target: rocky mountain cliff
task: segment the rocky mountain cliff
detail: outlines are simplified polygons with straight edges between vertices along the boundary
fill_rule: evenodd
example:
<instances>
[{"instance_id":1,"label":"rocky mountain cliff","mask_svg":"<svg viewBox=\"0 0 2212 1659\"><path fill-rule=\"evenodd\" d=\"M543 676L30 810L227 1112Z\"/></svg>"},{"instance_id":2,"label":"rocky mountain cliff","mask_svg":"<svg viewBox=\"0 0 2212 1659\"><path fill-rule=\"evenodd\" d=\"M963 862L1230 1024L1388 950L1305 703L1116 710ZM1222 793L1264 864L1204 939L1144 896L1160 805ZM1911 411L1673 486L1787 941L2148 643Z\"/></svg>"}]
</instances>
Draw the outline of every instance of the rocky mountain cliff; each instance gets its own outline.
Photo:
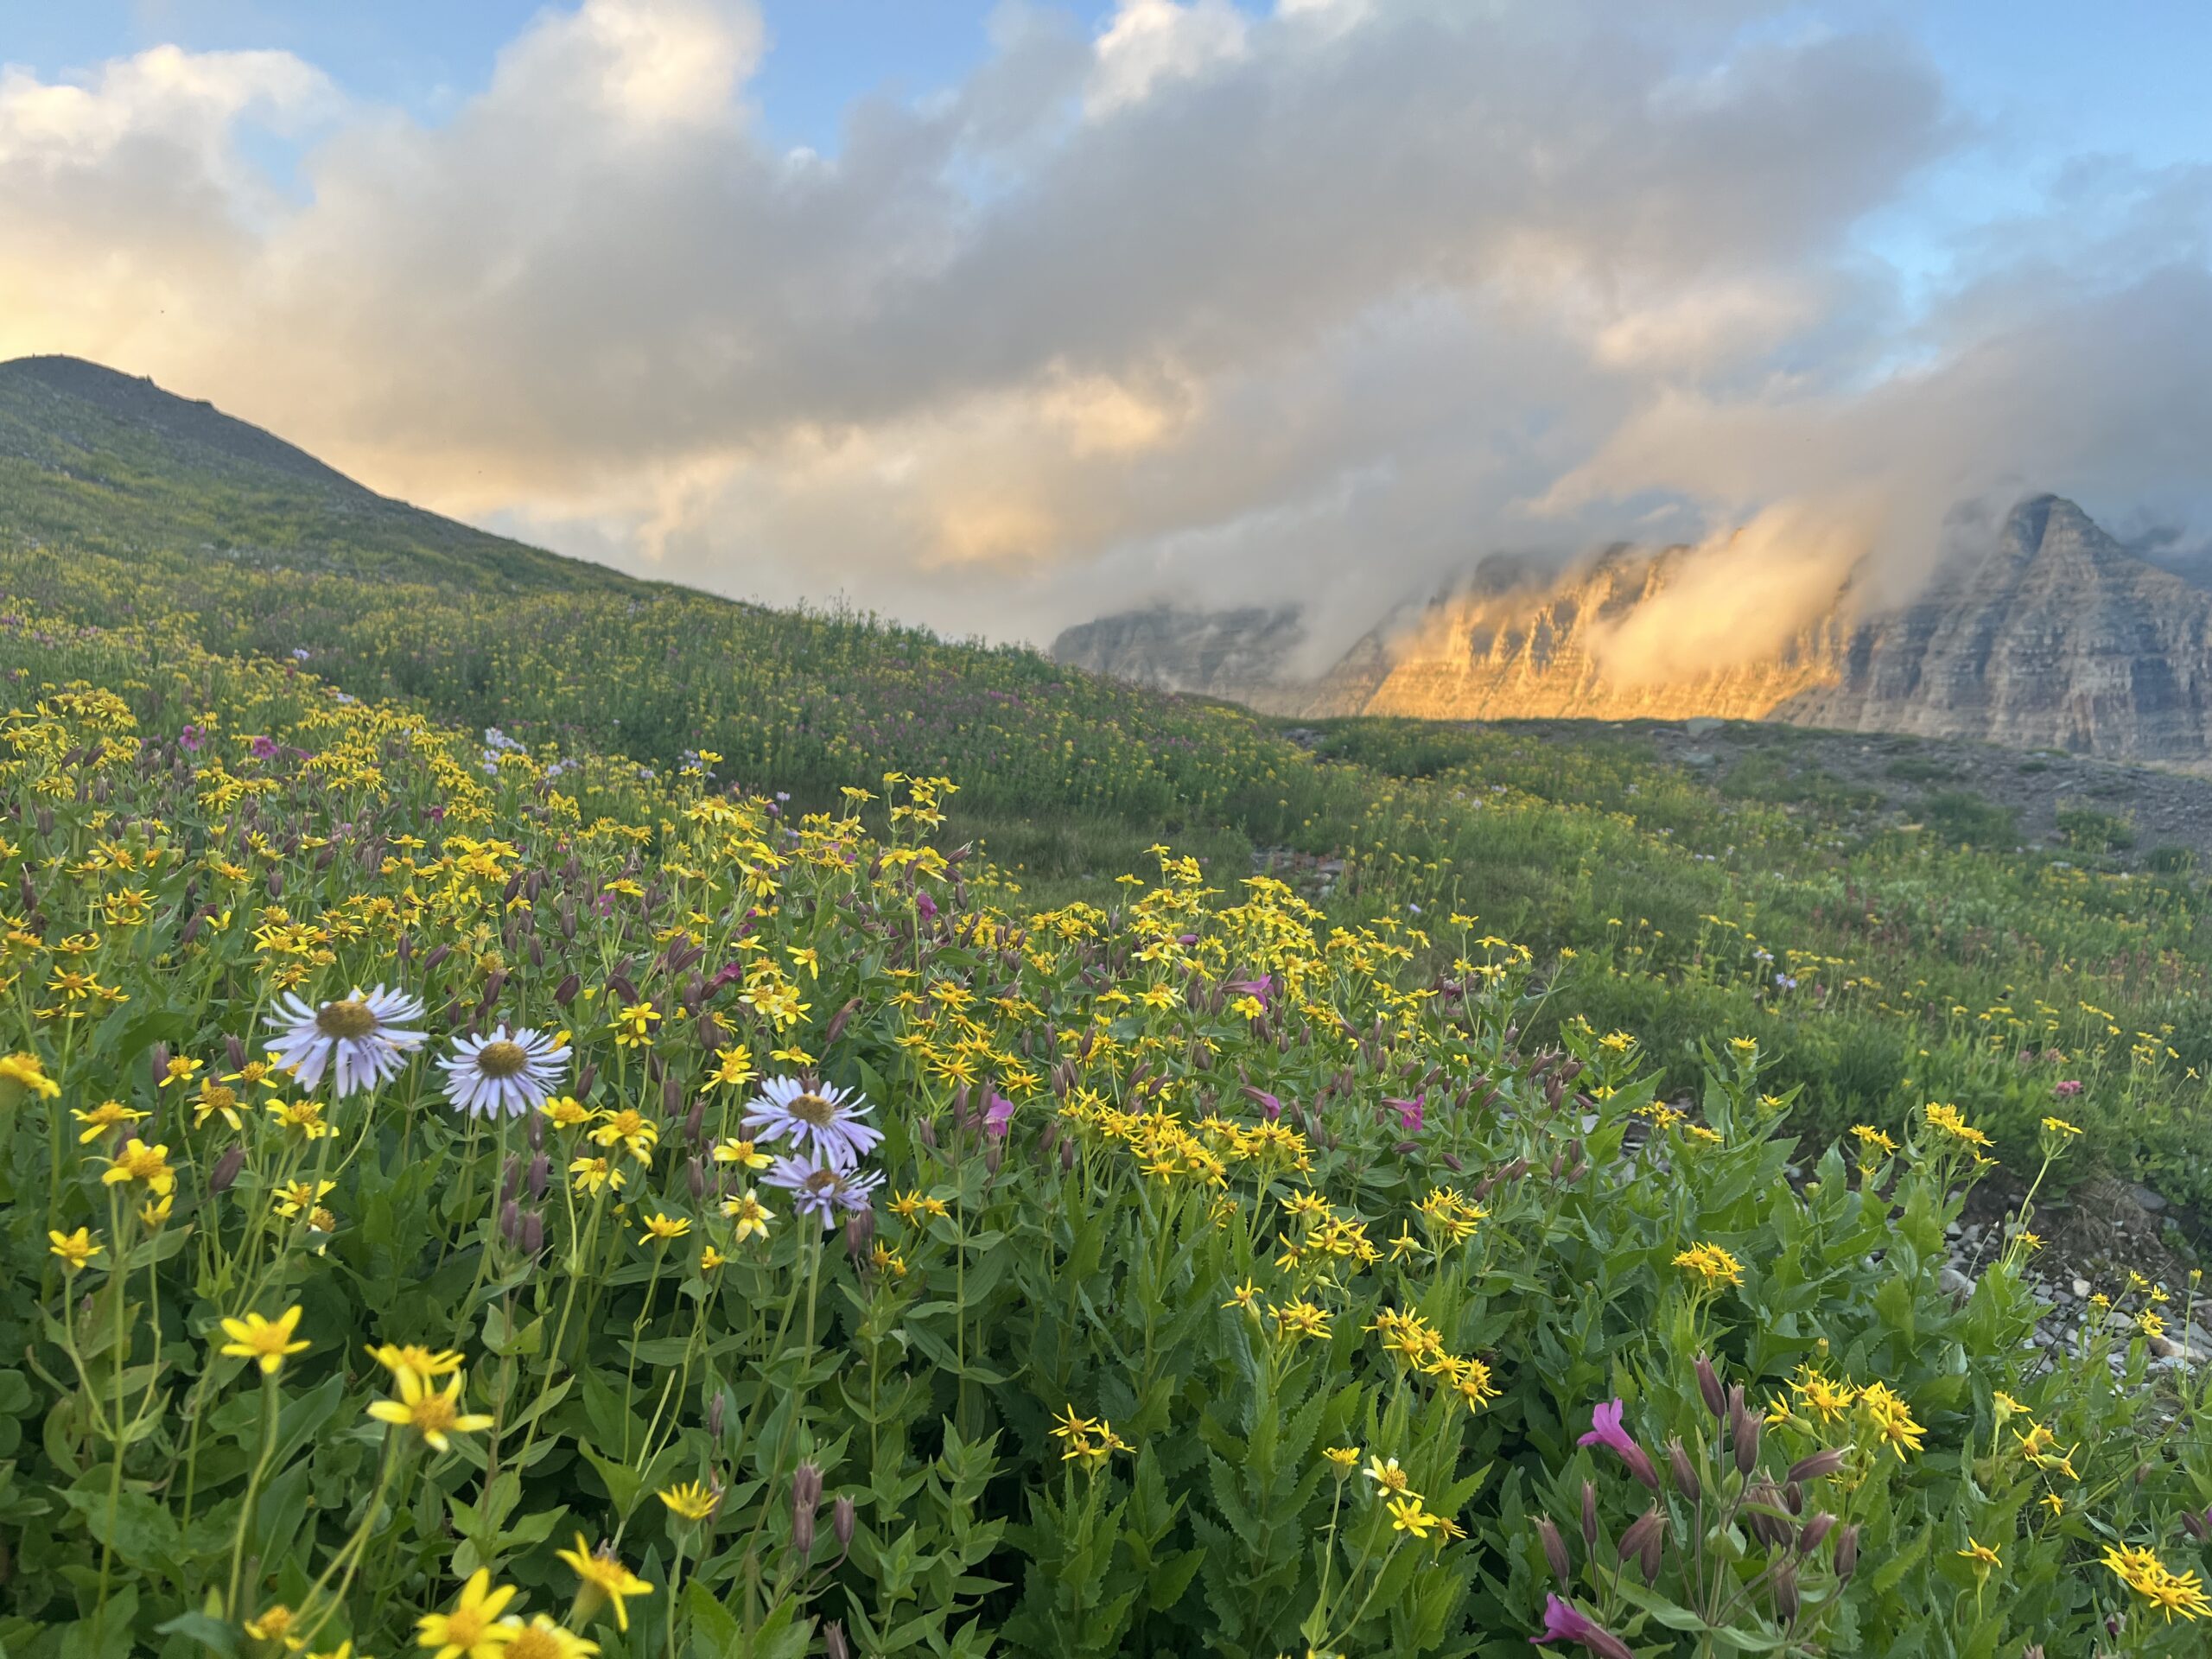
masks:
<instances>
[{"instance_id":1,"label":"rocky mountain cliff","mask_svg":"<svg viewBox=\"0 0 2212 1659\"><path fill-rule=\"evenodd\" d=\"M1304 637L1294 613L1258 610L1199 614L1158 609L1104 619L1061 635L1052 652L1061 661L1161 686L1230 698L1267 711L1311 717L1363 713L1454 719L1558 717L1678 719L1698 715L1777 720L1850 729L1974 737L2006 744L2212 767L2212 593L2131 556L2069 501L2044 495L2020 503L1985 543L1955 550L1916 599L1901 607L1869 612L1843 575L1831 599L1754 659L1631 678L1619 672L1607 645L1689 575L1694 550L1615 549L1581 570L1548 581L1482 579L1452 595L1394 613L1318 679L1286 674L1287 645Z\"/></svg>"}]
</instances>

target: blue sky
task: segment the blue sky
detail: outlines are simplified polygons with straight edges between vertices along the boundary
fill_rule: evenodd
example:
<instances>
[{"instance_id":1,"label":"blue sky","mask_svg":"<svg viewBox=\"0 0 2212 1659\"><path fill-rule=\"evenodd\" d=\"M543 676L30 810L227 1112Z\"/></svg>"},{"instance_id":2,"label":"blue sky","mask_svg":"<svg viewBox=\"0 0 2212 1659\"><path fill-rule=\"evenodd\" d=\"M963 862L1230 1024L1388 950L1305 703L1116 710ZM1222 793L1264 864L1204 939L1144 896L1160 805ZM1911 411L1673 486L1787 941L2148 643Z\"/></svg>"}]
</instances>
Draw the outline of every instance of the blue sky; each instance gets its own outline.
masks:
<instances>
[{"instance_id":1,"label":"blue sky","mask_svg":"<svg viewBox=\"0 0 2212 1659\"><path fill-rule=\"evenodd\" d=\"M2043 158L2083 148L2131 155L2150 163L2212 159L2212 103L2203 82L2212 59L2212 3L2167 0L1896 0L1896 3L1806 5L1808 24L1879 16L1924 44L1963 103L1993 125L2006 150ZM282 47L321 67L357 96L397 103L429 119L484 82L498 49L544 7L541 0L374 0L362 4L278 0L0 0L0 61L27 66L49 77L165 41L200 50ZM753 91L778 142L835 150L841 114L852 98L882 90L918 97L954 84L986 56L993 0L764 0L773 48ZM1038 0L1096 29L1112 13L1112 0Z\"/></svg>"}]
</instances>

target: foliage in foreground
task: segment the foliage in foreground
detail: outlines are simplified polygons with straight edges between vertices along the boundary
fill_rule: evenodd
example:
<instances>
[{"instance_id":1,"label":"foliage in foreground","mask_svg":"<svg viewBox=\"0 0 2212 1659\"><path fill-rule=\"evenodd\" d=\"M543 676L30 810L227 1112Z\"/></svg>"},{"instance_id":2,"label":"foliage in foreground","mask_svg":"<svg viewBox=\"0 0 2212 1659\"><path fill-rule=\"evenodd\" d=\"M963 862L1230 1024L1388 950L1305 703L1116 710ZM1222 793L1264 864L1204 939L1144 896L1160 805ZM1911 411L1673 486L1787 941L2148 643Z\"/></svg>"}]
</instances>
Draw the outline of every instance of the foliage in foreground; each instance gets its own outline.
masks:
<instances>
[{"instance_id":1,"label":"foliage in foreground","mask_svg":"<svg viewBox=\"0 0 2212 1659\"><path fill-rule=\"evenodd\" d=\"M1962 1306L1940 1291L1944 1229L1985 1154L1976 1129L1948 1108L1821 1154L1802 1192L1783 1179L1789 1096L1763 1087L1756 1039L1710 1032L1697 1111L1660 1106L1634 1038L1574 1026L1538 1051L1529 953L1391 921L1339 929L1269 880L1216 891L1176 858L1114 906L1020 913L991 873L933 844L948 785L905 779L790 823L770 798L716 791L710 753L665 784L609 762L479 744L280 669L183 656L111 689L45 686L5 723L5 1167L0 1518L10 1554L0 1637L10 1654L1522 1654L1532 1635L1598 1654L2082 1652L2194 1652L2211 1480L2196 1397L2148 1386L2146 1340L2165 1318L2149 1287L2110 1287L2136 1322L2051 1369L2027 1345L2026 1215Z\"/></svg>"}]
</instances>

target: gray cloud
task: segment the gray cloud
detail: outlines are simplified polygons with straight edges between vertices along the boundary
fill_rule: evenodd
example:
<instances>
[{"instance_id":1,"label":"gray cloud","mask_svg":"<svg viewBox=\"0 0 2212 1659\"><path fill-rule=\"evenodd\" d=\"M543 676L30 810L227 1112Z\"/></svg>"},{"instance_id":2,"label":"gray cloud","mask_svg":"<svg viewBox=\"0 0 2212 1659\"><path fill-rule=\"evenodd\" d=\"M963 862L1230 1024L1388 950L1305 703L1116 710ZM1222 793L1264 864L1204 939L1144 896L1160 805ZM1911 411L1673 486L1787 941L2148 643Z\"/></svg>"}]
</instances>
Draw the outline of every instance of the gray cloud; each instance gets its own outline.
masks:
<instances>
[{"instance_id":1,"label":"gray cloud","mask_svg":"<svg viewBox=\"0 0 2212 1659\"><path fill-rule=\"evenodd\" d=\"M70 86L10 71L0 88L0 352L68 349L140 371L283 431L384 489L626 566L768 600L844 595L955 630L1030 634L1151 596L1309 601L1325 647L1494 548L1559 555L1617 536L1698 536L1774 509L1773 524L1846 518L1908 569L1958 499L2020 484L2069 489L2185 528L2196 510L2212 325L2205 178L2086 159L2051 182L2049 212L1960 233L1934 303L1914 303L1858 232L1976 136L1910 38L1879 27L1813 29L1779 3L1499 5L1306 0L1251 16L1216 0L1130 0L1096 41L1046 7L1008 5L994 20L995 55L943 98L854 105L835 157L779 152L763 138L746 92L770 43L742 0L594 0L543 16L505 49L489 86L436 126L344 99L322 72L284 54L143 54ZM299 198L278 194L242 158L255 122L312 132Z\"/></svg>"}]
</instances>

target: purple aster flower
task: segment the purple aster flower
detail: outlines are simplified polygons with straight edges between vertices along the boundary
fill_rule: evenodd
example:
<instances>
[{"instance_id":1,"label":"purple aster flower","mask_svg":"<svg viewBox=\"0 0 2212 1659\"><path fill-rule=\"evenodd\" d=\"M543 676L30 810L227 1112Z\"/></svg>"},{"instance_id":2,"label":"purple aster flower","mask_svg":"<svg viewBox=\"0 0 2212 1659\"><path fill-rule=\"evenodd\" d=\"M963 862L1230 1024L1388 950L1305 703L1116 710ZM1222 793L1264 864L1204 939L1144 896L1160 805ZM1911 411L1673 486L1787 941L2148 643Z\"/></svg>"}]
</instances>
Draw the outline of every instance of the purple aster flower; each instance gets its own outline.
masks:
<instances>
[{"instance_id":1,"label":"purple aster flower","mask_svg":"<svg viewBox=\"0 0 2212 1659\"><path fill-rule=\"evenodd\" d=\"M1541 1635L1529 1638L1533 1645L1542 1645L1562 1641L1578 1643L1602 1659L1635 1659L1631 1649L1618 1637L1611 1635L1571 1605L1554 1594L1548 1594L1544 1611L1544 1630Z\"/></svg>"},{"instance_id":2,"label":"purple aster flower","mask_svg":"<svg viewBox=\"0 0 2212 1659\"><path fill-rule=\"evenodd\" d=\"M763 1183L791 1192L794 1215L818 1217L825 1231L838 1224L839 1211L862 1211L872 1210L874 1192L885 1179L882 1171L861 1173L804 1154L778 1159L762 1179Z\"/></svg>"},{"instance_id":3,"label":"purple aster flower","mask_svg":"<svg viewBox=\"0 0 2212 1659\"><path fill-rule=\"evenodd\" d=\"M316 1090L327 1070L334 1070L334 1093L339 1099L357 1090L373 1090L404 1067L409 1054L426 1040L423 1032L403 1028L404 1022L421 1019L424 1008L419 1000L380 985L367 994L356 988L348 997L315 1006L290 992L279 1000L273 1051L280 1065L291 1069L303 1089Z\"/></svg>"},{"instance_id":4,"label":"purple aster flower","mask_svg":"<svg viewBox=\"0 0 2212 1659\"><path fill-rule=\"evenodd\" d=\"M811 1145L814 1153L836 1169L849 1171L883 1139L882 1132L860 1120L872 1109L861 1096L827 1084L810 1085L793 1077L766 1079L743 1120L743 1127L759 1140L790 1140L800 1153Z\"/></svg>"},{"instance_id":5,"label":"purple aster flower","mask_svg":"<svg viewBox=\"0 0 2212 1659\"><path fill-rule=\"evenodd\" d=\"M565 1042L531 1027L512 1031L503 1022L490 1036L457 1037L453 1054L438 1061L447 1074L446 1092L455 1109L474 1116L518 1117L543 1104L558 1086L569 1051Z\"/></svg>"}]
</instances>

